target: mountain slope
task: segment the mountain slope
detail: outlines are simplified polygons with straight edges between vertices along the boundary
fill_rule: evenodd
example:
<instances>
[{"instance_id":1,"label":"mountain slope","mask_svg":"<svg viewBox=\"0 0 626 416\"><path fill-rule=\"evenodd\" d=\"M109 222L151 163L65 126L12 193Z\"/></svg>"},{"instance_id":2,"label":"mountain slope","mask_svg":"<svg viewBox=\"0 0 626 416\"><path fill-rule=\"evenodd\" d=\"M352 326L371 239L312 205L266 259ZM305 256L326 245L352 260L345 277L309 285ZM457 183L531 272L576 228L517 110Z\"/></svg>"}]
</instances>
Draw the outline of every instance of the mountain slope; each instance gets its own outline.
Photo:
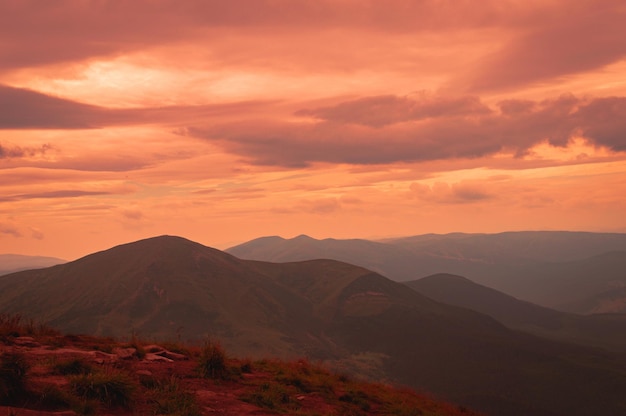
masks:
<instances>
[{"instance_id":1,"label":"mountain slope","mask_svg":"<svg viewBox=\"0 0 626 416\"><path fill-rule=\"evenodd\" d=\"M65 330L127 336L134 332L149 339L175 337L202 339L209 334L239 356L284 356L305 355L357 372L368 365L387 379L440 395L452 401L494 414L519 415L562 415L619 414L626 408L626 362L619 356L587 348L549 341L510 330L490 317L465 309L439 303L367 269L331 260L319 260L279 264L244 260L178 237L162 236L120 246L62 265L0 277L0 312L14 312L46 320Z\"/></svg>"},{"instance_id":2,"label":"mountain slope","mask_svg":"<svg viewBox=\"0 0 626 416\"><path fill-rule=\"evenodd\" d=\"M617 414L626 407L626 401L615 391L626 387L626 368L623 359L588 349L549 341L509 330L492 319L466 309L446 306L419 295L375 273L361 274L354 280L349 274L337 280L330 271L340 267L350 270L350 266L329 260L281 264L251 262L258 270L297 290L324 318L326 335L345 349L353 357L375 353L384 357L383 364L385 372L401 383L442 394L454 401L494 414L518 415L591 414L597 411ZM584 385L590 377L603 385ZM566 397L567 401L556 401L555 397Z\"/></svg>"},{"instance_id":3,"label":"mountain slope","mask_svg":"<svg viewBox=\"0 0 626 416\"><path fill-rule=\"evenodd\" d=\"M5 312L22 313L42 319L52 325L69 332L85 332L100 335L128 336L133 332L147 336L172 339L178 337L199 339L208 334L226 339L232 338L229 334L237 332L238 345L227 345L237 352L250 351L254 345L259 354L276 352L283 354L293 348L293 342L283 341L287 333L295 339L299 334L304 312L294 296L248 267L243 261L224 253L178 237L162 236L120 246L65 264L46 269L20 272L0 278L0 304Z\"/></svg>"},{"instance_id":4,"label":"mountain slope","mask_svg":"<svg viewBox=\"0 0 626 416\"><path fill-rule=\"evenodd\" d=\"M0 276L6 274L12 273L23 270L34 269L48 267L58 264L66 263L66 261L58 258L39 256L31 256L11 254L0 254Z\"/></svg>"},{"instance_id":5,"label":"mountain slope","mask_svg":"<svg viewBox=\"0 0 626 416\"><path fill-rule=\"evenodd\" d=\"M439 274L404 283L409 287L430 298L451 305L463 307L488 315L512 328L554 339L610 349L616 351L626 351L626 314L607 314L584 316L561 312L522 301L490 288L480 285L460 276L445 274Z\"/></svg>"}]
</instances>

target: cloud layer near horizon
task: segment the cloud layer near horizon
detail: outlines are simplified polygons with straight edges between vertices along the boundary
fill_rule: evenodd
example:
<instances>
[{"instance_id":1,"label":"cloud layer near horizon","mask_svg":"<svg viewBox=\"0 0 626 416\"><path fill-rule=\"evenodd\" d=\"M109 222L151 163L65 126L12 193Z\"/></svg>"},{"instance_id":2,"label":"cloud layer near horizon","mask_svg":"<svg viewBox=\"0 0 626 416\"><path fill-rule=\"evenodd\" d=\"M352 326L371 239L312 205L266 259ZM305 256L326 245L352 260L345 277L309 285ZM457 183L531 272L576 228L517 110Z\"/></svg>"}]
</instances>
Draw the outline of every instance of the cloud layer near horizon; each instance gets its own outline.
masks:
<instances>
[{"instance_id":1,"label":"cloud layer near horizon","mask_svg":"<svg viewBox=\"0 0 626 416\"><path fill-rule=\"evenodd\" d=\"M470 1L335 1L243 0L235 2L189 0L173 2L169 0L124 2L67 0L53 3L30 1L0 3L0 37L12 40L0 44L0 190L0 250L38 253L70 257L111 244L160 233L179 234L221 246L266 234L360 237L457 231L496 231L542 227L626 231L623 215L626 205L626 6L620 1ZM86 234L95 236L90 244L57 244L69 235L79 239Z\"/></svg>"}]
</instances>

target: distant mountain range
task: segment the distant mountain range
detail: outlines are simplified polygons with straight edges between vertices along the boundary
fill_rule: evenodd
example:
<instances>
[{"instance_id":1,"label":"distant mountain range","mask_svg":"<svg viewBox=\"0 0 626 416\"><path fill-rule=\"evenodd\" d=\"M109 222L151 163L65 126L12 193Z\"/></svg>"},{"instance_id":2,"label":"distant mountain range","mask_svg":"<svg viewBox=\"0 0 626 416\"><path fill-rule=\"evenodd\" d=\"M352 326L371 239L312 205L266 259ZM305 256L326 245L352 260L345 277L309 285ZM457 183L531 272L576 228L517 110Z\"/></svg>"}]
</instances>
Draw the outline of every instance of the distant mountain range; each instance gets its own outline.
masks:
<instances>
[{"instance_id":1,"label":"distant mountain range","mask_svg":"<svg viewBox=\"0 0 626 416\"><path fill-rule=\"evenodd\" d=\"M432 234L380 241L358 240L314 239L304 235L289 240L278 237L263 237L225 250L239 258L279 262L326 258L343 261L373 270L396 281L409 281L440 273L461 275L471 280L521 299L563 311L582 313L626 312L626 234L542 231L538 232L511 232L496 234L466 234L458 233L442 235Z\"/></svg>"},{"instance_id":2,"label":"distant mountain range","mask_svg":"<svg viewBox=\"0 0 626 416\"><path fill-rule=\"evenodd\" d=\"M10 254L0 254L0 275L2 275L19 271L47 267L67 262L65 260L53 257L33 256Z\"/></svg>"},{"instance_id":3,"label":"distant mountain range","mask_svg":"<svg viewBox=\"0 0 626 416\"><path fill-rule=\"evenodd\" d=\"M607 314L581 315L561 312L520 300L490 288L475 283L461 276L446 274L439 274L404 283L409 287L434 300L451 305L467 308L490 316L509 327L552 339L605 348L618 352L626 352L626 314Z\"/></svg>"},{"instance_id":4,"label":"distant mountain range","mask_svg":"<svg viewBox=\"0 0 626 416\"><path fill-rule=\"evenodd\" d=\"M487 315L436 301L370 270L334 260L316 260L282 263L242 260L226 253L178 237L162 236L119 246L64 264L43 269L18 272L0 277L0 313L16 313L45 321L65 331L129 337L134 334L151 339L201 339L207 336L221 341L229 351L242 356L305 356L351 372L373 375L437 394L455 402L496 415L619 415L626 409L626 358L621 354L543 338L510 329Z\"/></svg>"}]
</instances>

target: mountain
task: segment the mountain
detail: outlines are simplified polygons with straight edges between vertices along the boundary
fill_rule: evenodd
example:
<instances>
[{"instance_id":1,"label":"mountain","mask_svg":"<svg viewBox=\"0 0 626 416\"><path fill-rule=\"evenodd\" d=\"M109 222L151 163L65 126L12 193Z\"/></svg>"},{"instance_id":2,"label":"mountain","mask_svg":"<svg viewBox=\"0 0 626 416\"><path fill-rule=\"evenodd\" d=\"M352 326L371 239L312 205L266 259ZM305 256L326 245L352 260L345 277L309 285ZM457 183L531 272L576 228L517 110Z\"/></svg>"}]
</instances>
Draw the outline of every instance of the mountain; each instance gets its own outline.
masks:
<instances>
[{"instance_id":1,"label":"mountain","mask_svg":"<svg viewBox=\"0 0 626 416\"><path fill-rule=\"evenodd\" d=\"M584 316L561 312L520 300L490 288L480 285L460 276L447 274L439 274L404 283L409 287L430 298L443 303L466 308L488 315L509 327L553 339L604 348L620 352L626 351L626 314L600 314Z\"/></svg>"},{"instance_id":2,"label":"mountain","mask_svg":"<svg viewBox=\"0 0 626 416\"><path fill-rule=\"evenodd\" d=\"M42 268L52 266L58 264L64 263L67 261L58 258L38 256L31 256L11 254L0 254L0 275L2 275L24 270Z\"/></svg>"},{"instance_id":3,"label":"mountain","mask_svg":"<svg viewBox=\"0 0 626 416\"><path fill-rule=\"evenodd\" d=\"M396 281L409 281L439 273L462 275L476 282L528 301L559 310L582 313L599 312L625 312L626 298L610 291L626 287L626 234L574 232L511 232L495 234L470 234L456 233L443 235L431 234L379 241L357 240L313 239L304 235L289 240L278 237L264 237L225 250L240 258L255 260L280 262L322 258L329 258L350 263L376 271Z\"/></svg>"},{"instance_id":4,"label":"mountain","mask_svg":"<svg viewBox=\"0 0 626 416\"><path fill-rule=\"evenodd\" d=\"M317 240L305 235L301 235L291 239L285 239L276 236L259 238L237 246L229 248L226 252L243 259L273 262L288 262L319 259L332 259L360 266L400 281L415 278L415 259L410 251L389 244L361 239L351 239L345 240L331 239Z\"/></svg>"},{"instance_id":5,"label":"mountain","mask_svg":"<svg viewBox=\"0 0 626 416\"><path fill-rule=\"evenodd\" d=\"M454 402L493 414L520 415L558 415L621 414L626 407L626 359L618 354L544 339L509 329L492 318L470 310L439 303L367 269L332 260L315 260L280 264L245 260L178 237L161 236L115 247L69 263L39 270L24 271L0 277L0 312L20 313L26 317L42 319L65 331L126 337L137 335L151 339L217 339L238 356L305 356L354 373L367 374L431 392Z\"/></svg>"},{"instance_id":6,"label":"mountain","mask_svg":"<svg viewBox=\"0 0 626 416\"><path fill-rule=\"evenodd\" d=\"M486 280L486 285L501 289L507 293L514 293L518 297L546 306L569 312L584 313L607 312L626 312L626 298L623 293L626 286L626 250L608 252L579 260L556 263L544 263L529 265L510 271L504 280L492 277Z\"/></svg>"},{"instance_id":7,"label":"mountain","mask_svg":"<svg viewBox=\"0 0 626 416\"><path fill-rule=\"evenodd\" d=\"M69 333L88 333L96 335L129 336L136 333L144 336L173 339L177 337L200 339L208 334L227 340L237 338L236 345L227 345L234 353L255 351L259 354L296 354L297 337L306 335L306 329L301 326L307 319L306 312L292 293L261 275L241 260L222 252L178 237L162 236L120 246L87 256L79 260L45 269L24 271L0 277L0 303L2 311L33 316Z\"/></svg>"}]
</instances>

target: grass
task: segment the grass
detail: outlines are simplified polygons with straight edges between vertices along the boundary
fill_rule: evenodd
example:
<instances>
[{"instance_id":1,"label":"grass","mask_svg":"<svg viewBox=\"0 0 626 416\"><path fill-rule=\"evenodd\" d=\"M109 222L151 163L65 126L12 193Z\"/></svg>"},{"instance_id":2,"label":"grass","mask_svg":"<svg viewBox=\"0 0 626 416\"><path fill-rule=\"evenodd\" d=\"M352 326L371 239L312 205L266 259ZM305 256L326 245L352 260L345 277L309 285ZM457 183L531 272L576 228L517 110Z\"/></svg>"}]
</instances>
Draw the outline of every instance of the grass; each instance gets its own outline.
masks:
<instances>
[{"instance_id":1,"label":"grass","mask_svg":"<svg viewBox=\"0 0 626 416\"><path fill-rule=\"evenodd\" d=\"M0 404L11 404L24 397L27 393L26 386L26 379L29 366L25 358L22 354L14 353L5 353L0 356Z\"/></svg>"},{"instance_id":2,"label":"grass","mask_svg":"<svg viewBox=\"0 0 626 416\"><path fill-rule=\"evenodd\" d=\"M285 386L276 382L264 382L254 391L241 397L242 400L260 407L272 410L284 412L294 411L300 408L298 401L294 399Z\"/></svg>"},{"instance_id":3,"label":"grass","mask_svg":"<svg viewBox=\"0 0 626 416\"><path fill-rule=\"evenodd\" d=\"M42 323L40 323L32 319L28 319L19 314L0 314L0 339L6 343L8 343L10 337L31 336L56 336L60 334L60 332Z\"/></svg>"},{"instance_id":4,"label":"grass","mask_svg":"<svg viewBox=\"0 0 626 416\"><path fill-rule=\"evenodd\" d=\"M153 404L154 413L160 415L200 416L202 414L198 405L194 394L184 389L181 385L179 380L173 376L168 379L155 381L151 387L153 391L151 395Z\"/></svg>"},{"instance_id":5,"label":"grass","mask_svg":"<svg viewBox=\"0 0 626 416\"><path fill-rule=\"evenodd\" d=\"M205 378L218 379L225 379L229 378L230 373L227 361L226 353L219 343L215 343L207 341L202 348L199 357L198 370L201 376Z\"/></svg>"},{"instance_id":6,"label":"grass","mask_svg":"<svg viewBox=\"0 0 626 416\"><path fill-rule=\"evenodd\" d=\"M105 370L84 374L75 375L70 378L70 384L74 393L85 399L94 399L99 401L107 406L113 407L117 406L122 407L130 407L133 398L133 394L136 389L136 385L129 375L124 372L113 369L105 369Z\"/></svg>"},{"instance_id":7,"label":"grass","mask_svg":"<svg viewBox=\"0 0 626 416\"><path fill-rule=\"evenodd\" d=\"M205 342L202 347L177 345L176 352L185 354L191 361L174 365L154 372L145 370L136 376L131 376L141 365L138 360L126 360L104 367L92 363L89 358L39 358L6 352L0 354L0 405L28 406L36 410L56 411L71 410L80 415L92 415L104 411L120 414L199 416L201 412L201 397L189 389L219 388L226 392L236 391L239 399L272 412L305 416L337 415L354 416L376 415L399 416L461 416L476 413L405 390L399 390L384 384L375 384L358 381L344 375L331 372L322 366L303 359L297 361L230 359L219 343ZM49 336L53 331L16 316L0 315L0 342L11 346L11 338L28 334L44 345L52 345L57 338L62 338L63 342L83 350L111 350L123 345L112 339L87 336ZM54 383L43 381L40 373L29 373L29 359L37 367L36 361L45 362L48 375L56 375ZM142 347L142 343L135 337L132 342L138 351ZM59 376L66 376L67 384L57 384ZM201 379L221 380L225 382L208 384ZM168 350L173 350L172 345L167 344Z\"/></svg>"},{"instance_id":8,"label":"grass","mask_svg":"<svg viewBox=\"0 0 626 416\"><path fill-rule=\"evenodd\" d=\"M55 363L53 366L53 373L63 375L72 375L87 374L93 372L93 366L85 361L77 358L71 359Z\"/></svg>"},{"instance_id":9,"label":"grass","mask_svg":"<svg viewBox=\"0 0 626 416\"><path fill-rule=\"evenodd\" d=\"M38 407L47 409L60 410L70 409L79 415L92 415L96 413L97 406L90 400L77 397L69 391L62 389L56 385L47 385L39 392L37 402Z\"/></svg>"}]
</instances>

